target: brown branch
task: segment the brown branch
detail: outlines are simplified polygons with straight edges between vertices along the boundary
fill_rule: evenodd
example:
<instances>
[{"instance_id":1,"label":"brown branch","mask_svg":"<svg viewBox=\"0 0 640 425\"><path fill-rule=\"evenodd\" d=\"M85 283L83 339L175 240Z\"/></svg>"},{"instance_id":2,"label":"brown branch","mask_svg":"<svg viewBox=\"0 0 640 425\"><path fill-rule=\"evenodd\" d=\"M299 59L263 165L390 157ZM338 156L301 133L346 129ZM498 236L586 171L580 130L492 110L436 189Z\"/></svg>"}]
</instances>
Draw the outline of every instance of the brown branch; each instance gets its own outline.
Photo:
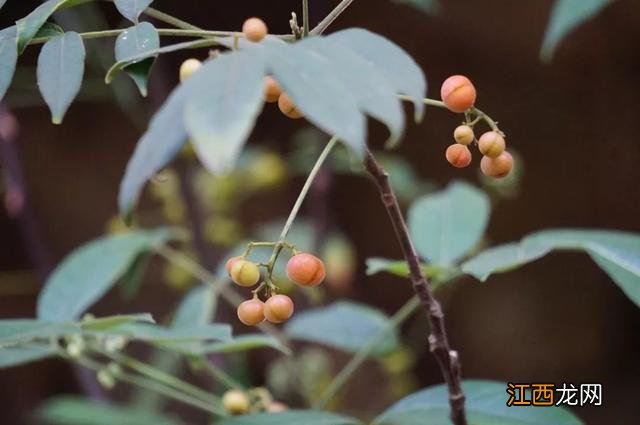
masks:
<instances>
[{"instance_id":1,"label":"brown branch","mask_svg":"<svg viewBox=\"0 0 640 425\"><path fill-rule=\"evenodd\" d=\"M388 173L377 162L371 152L367 151L364 163L367 171L374 179L380 193L384 205L387 210L403 254L409 266L410 277L414 290L418 296L425 311L430 325L431 332L428 338L430 349L437 361L448 388L452 422L456 425L467 425L464 405L465 398L461 386L461 368L458 353L450 348L447 336L443 312L440 304L433 294L430 284L421 271L420 262L408 232L406 224L394 192L389 183Z\"/></svg>"}]
</instances>

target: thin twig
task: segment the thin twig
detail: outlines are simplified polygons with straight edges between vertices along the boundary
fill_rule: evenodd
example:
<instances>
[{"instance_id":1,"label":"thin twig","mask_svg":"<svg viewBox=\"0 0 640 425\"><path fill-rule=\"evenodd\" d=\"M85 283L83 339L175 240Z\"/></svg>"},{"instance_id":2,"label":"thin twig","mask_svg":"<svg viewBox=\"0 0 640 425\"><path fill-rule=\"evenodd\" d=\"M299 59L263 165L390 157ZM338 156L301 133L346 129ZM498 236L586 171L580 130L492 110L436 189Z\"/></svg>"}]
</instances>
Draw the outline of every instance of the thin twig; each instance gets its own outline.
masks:
<instances>
[{"instance_id":1,"label":"thin twig","mask_svg":"<svg viewBox=\"0 0 640 425\"><path fill-rule=\"evenodd\" d=\"M182 29L189 30L198 30L196 31L203 30L198 27L180 19L156 9L151 7L147 7L143 12L147 16L157 19L157 20Z\"/></svg>"},{"instance_id":2,"label":"thin twig","mask_svg":"<svg viewBox=\"0 0 640 425\"><path fill-rule=\"evenodd\" d=\"M323 20L310 31L310 35L319 35L323 33L333 22L336 18L340 16L351 4L355 0L342 0Z\"/></svg>"},{"instance_id":3,"label":"thin twig","mask_svg":"<svg viewBox=\"0 0 640 425\"><path fill-rule=\"evenodd\" d=\"M430 284L422 272L419 259L409 234L408 229L394 192L390 185L388 173L377 162L371 152L367 151L364 163L367 171L373 177L391 221L403 254L409 266L410 278L414 289L426 313L431 329L428 338L430 349L437 361L448 388L452 422L456 425L467 425L464 405L465 398L461 386L461 368L458 353L450 348L446 332L444 316L441 305L434 296Z\"/></svg>"}]
</instances>

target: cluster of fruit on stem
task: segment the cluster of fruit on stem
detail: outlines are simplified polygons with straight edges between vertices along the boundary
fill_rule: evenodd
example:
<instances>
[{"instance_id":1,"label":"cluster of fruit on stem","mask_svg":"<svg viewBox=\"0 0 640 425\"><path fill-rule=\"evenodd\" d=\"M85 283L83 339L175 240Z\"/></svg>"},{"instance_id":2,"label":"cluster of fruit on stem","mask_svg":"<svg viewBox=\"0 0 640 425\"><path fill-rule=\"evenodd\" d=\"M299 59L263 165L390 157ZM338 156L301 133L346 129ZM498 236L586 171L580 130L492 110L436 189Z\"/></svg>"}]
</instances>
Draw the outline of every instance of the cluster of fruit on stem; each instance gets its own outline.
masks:
<instances>
[{"instance_id":1,"label":"cluster of fruit on stem","mask_svg":"<svg viewBox=\"0 0 640 425\"><path fill-rule=\"evenodd\" d=\"M513 166L513 158L510 153L505 150L506 146L504 134L497 128L483 134L477 140L472 127L480 120L472 118L474 112L472 108L476 99L476 89L467 77L460 75L455 75L446 79L441 87L441 97L446 107L453 112L465 113L466 119L465 123L456 128L453 135L456 143L449 146L445 154L447 161L457 168L462 168L467 166L471 163L472 155L468 147L474 141L483 157L480 164L481 172L489 177L502 178L509 174Z\"/></svg>"},{"instance_id":2,"label":"cluster of fruit on stem","mask_svg":"<svg viewBox=\"0 0 640 425\"><path fill-rule=\"evenodd\" d=\"M284 92L276 80L273 76L266 76L264 82L264 98L267 103L277 103L280 110L286 117L293 119L298 119L303 117L301 111L296 107L288 94ZM260 42L267 35L268 31L266 24L260 19L254 17L246 20L242 27L243 34L246 40L253 42ZM202 64L198 59L190 58L183 62L180 68L180 81L183 81L198 70Z\"/></svg>"},{"instance_id":3,"label":"cluster of fruit on stem","mask_svg":"<svg viewBox=\"0 0 640 425\"><path fill-rule=\"evenodd\" d=\"M230 258L226 263L226 269L229 276L234 283L240 286L249 287L256 285L261 281L260 266L266 269L265 277L256 289L252 290L253 298L242 302L237 309L237 314L240 321L246 325L253 326L266 320L272 323L283 323L291 317L294 311L294 304L290 297L276 293L278 288L273 282L271 276L277 256L273 257L268 263L255 263L246 259L252 248L259 246L273 246L276 254L281 247L289 249L293 254L286 265L286 272L289 279L296 284L305 287L312 287L321 283L326 275L324 263L313 254L297 252L294 246L286 242L253 242L248 245L247 249L243 255ZM259 297L261 291L266 294L266 301L262 301Z\"/></svg>"}]
</instances>

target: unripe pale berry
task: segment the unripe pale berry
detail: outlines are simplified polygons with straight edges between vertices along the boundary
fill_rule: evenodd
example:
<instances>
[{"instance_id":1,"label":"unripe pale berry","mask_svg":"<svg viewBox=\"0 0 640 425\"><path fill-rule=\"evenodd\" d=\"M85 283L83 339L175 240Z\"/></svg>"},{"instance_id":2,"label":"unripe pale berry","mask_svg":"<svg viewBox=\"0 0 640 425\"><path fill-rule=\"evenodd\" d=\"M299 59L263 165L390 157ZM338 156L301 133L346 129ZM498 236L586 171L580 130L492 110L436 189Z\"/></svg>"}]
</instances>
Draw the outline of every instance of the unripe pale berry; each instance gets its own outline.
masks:
<instances>
[{"instance_id":1,"label":"unripe pale berry","mask_svg":"<svg viewBox=\"0 0 640 425\"><path fill-rule=\"evenodd\" d=\"M246 39L253 42L258 42L262 40L266 35L268 31L266 24L259 18L253 17L248 19L244 22L242 27L242 31Z\"/></svg>"},{"instance_id":2,"label":"unripe pale berry","mask_svg":"<svg viewBox=\"0 0 640 425\"><path fill-rule=\"evenodd\" d=\"M236 256L228 259L225 265L226 270L229 276L231 276L231 270L233 266L236 262L240 260L244 260L244 257L240 256Z\"/></svg>"},{"instance_id":3,"label":"unripe pale berry","mask_svg":"<svg viewBox=\"0 0 640 425\"><path fill-rule=\"evenodd\" d=\"M288 262L286 270L290 280L297 284L308 287L312 287L321 283L324 279L326 275L324 263L314 255L306 253L295 254Z\"/></svg>"},{"instance_id":4,"label":"unripe pale berry","mask_svg":"<svg viewBox=\"0 0 640 425\"><path fill-rule=\"evenodd\" d=\"M289 319L293 313L294 309L293 301L288 296L281 294L271 296L265 303L264 308L264 314L267 320L272 323L281 323Z\"/></svg>"},{"instance_id":5,"label":"unripe pale berry","mask_svg":"<svg viewBox=\"0 0 640 425\"><path fill-rule=\"evenodd\" d=\"M467 77L460 75L454 75L445 80L441 87L441 97L447 108L453 112L461 113L472 107L476 99L476 89Z\"/></svg>"},{"instance_id":6,"label":"unripe pale berry","mask_svg":"<svg viewBox=\"0 0 640 425\"><path fill-rule=\"evenodd\" d=\"M236 260L231 269L230 276L233 282L241 286L253 286L259 281L260 277L260 272L258 266L254 263L244 260Z\"/></svg>"},{"instance_id":7,"label":"unripe pale berry","mask_svg":"<svg viewBox=\"0 0 640 425\"><path fill-rule=\"evenodd\" d=\"M182 83L189 77L194 74L198 70L199 70L202 65L201 61L197 59L192 58L186 60L181 64L179 72L179 78Z\"/></svg>"},{"instance_id":8,"label":"unripe pale berry","mask_svg":"<svg viewBox=\"0 0 640 425\"><path fill-rule=\"evenodd\" d=\"M465 125L461 125L456 127L454 131L454 138L457 144L468 145L474 140L475 136L472 127Z\"/></svg>"},{"instance_id":9,"label":"unripe pale berry","mask_svg":"<svg viewBox=\"0 0 640 425\"><path fill-rule=\"evenodd\" d=\"M463 168L469 165L471 161L472 157L470 152L467 146L459 144L453 144L448 147L445 154L447 161L455 167L459 168Z\"/></svg>"},{"instance_id":10,"label":"unripe pale berry","mask_svg":"<svg viewBox=\"0 0 640 425\"><path fill-rule=\"evenodd\" d=\"M264 82L265 80L264 96L265 94L265 101L269 103L273 103L277 102L279 98L282 93L282 90L280 86L273 76L266 76Z\"/></svg>"},{"instance_id":11,"label":"unripe pale berry","mask_svg":"<svg viewBox=\"0 0 640 425\"><path fill-rule=\"evenodd\" d=\"M504 152L505 148L505 141L503 137L498 133L494 131L490 131L483 134L478 141L478 147L480 152L484 155L493 158L497 157Z\"/></svg>"},{"instance_id":12,"label":"unripe pale berry","mask_svg":"<svg viewBox=\"0 0 640 425\"><path fill-rule=\"evenodd\" d=\"M481 161L480 165L482 173L489 177L500 178L504 177L509 174L513 166L513 159L511 155L506 151L501 153L501 154L494 158L488 156L484 156Z\"/></svg>"},{"instance_id":13,"label":"unripe pale berry","mask_svg":"<svg viewBox=\"0 0 640 425\"><path fill-rule=\"evenodd\" d=\"M286 116L293 119L298 119L304 115L297 109L292 100L286 93L282 93L278 99L278 106L281 112Z\"/></svg>"},{"instance_id":14,"label":"unripe pale berry","mask_svg":"<svg viewBox=\"0 0 640 425\"><path fill-rule=\"evenodd\" d=\"M240 415L248 412L250 407L250 403L249 399L245 394L245 393L239 390L230 390L223 394L222 400L222 404L229 414L234 415Z\"/></svg>"},{"instance_id":15,"label":"unripe pale berry","mask_svg":"<svg viewBox=\"0 0 640 425\"><path fill-rule=\"evenodd\" d=\"M254 326L260 323L265 319L264 312L264 304L261 300L257 299L251 299L243 302L238 306L237 311L237 315L239 320L244 324L250 326Z\"/></svg>"}]
</instances>

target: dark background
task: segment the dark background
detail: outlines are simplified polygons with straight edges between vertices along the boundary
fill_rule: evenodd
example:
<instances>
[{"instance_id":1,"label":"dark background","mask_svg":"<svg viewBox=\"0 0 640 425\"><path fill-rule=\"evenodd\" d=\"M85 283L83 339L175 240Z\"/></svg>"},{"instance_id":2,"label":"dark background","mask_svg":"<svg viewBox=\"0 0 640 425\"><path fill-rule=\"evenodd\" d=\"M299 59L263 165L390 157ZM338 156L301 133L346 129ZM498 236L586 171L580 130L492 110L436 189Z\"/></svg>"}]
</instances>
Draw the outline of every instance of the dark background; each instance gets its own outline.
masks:
<instances>
[{"instance_id":1,"label":"dark background","mask_svg":"<svg viewBox=\"0 0 640 425\"><path fill-rule=\"evenodd\" d=\"M472 78L479 92L478 105L499 120L511 144L524 159L526 168L519 197L496 205L488 232L492 244L516 240L530 232L548 227L592 227L640 231L640 204L638 135L640 82L640 2L619 0L565 38L551 64L540 63L538 54L552 2L484 1L480 2L444 1L440 15L430 16L385 0L356 1L329 31L357 25L385 35L409 51L425 71L431 88L429 97L438 97L438 86L449 75L462 72ZM640 417L640 363L640 311L585 254L558 253L482 284L468 278L443 295L452 345L461 352L464 376L516 382L603 383L603 406L575 410L589 424L637 424ZM29 204L38 227L44 252L38 261L41 271L54 264L73 248L103 233L106 220L115 214L118 185L140 132L114 103L93 101L75 102L61 127L51 125L47 108L37 99L30 108L29 96L11 93L8 98L26 105L12 110L22 126L17 148L29 192ZM373 186L364 178L336 177L328 199L333 223L346 231L357 247L360 264L369 256L399 257L397 246ZM32 317L40 282L32 264L34 241L25 242L24 221L12 219L0 208L0 317ZM54 394L80 390L68 365L57 360L45 362L0 372L0 395L4 423L23 424L39 402ZM238 29L249 14L263 17L274 33L286 33L290 11L299 9L299 1L183 2L157 1L155 7L208 29ZM443 185L455 177L477 182L476 168L457 171L444 162L443 153L459 117L431 108L423 124L411 126L399 152L410 160L422 176ZM412 293L407 282L384 275L365 279L363 265L349 296L392 312ZM99 308L108 313L116 309L162 312L176 304L170 293L153 285L154 270L145 283L144 299L123 306L112 296ZM286 152L292 131L306 124L282 119L272 107L260 119L253 140L277 140L271 146ZM176 81L177 68L184 55L160 57L151 80L151 97L141 103L149 112ZM372 398L367 376L359 376L349 388L353 409L382 410ZM433 358L424 354L415 367L422 387L442 381ZM3 28L29 12L38 3L9 1L0 13ZM300 186L296 181L268 209L268 214L285 215ZM335 2L311 1L312 23L322 18ZM19 75L35 92L35 71L27 69ZM248 205L243 217L249 223L265 219ZM112 26L123 24L108 4L102 6ZM88 41L89 49L110 49L112 42ZM33 64L38 49L30 48L20 64ZM385 133L373 126L372 144L380 143Z\"/></svg>"}]
</instances>

